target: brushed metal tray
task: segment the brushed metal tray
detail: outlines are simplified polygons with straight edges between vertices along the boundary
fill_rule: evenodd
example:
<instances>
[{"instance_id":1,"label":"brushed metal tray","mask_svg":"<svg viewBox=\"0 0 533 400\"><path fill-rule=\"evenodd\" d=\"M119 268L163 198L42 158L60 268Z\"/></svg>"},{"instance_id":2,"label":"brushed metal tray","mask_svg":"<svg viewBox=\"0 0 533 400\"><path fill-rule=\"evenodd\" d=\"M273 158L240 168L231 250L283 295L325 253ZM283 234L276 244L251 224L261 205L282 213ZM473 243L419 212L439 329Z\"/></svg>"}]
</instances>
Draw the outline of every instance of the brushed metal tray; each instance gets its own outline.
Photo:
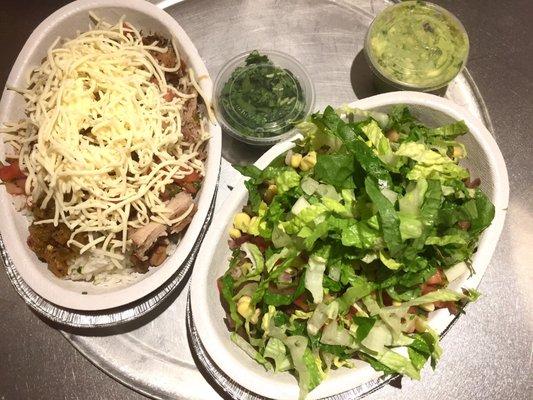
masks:
<instances>
[{"instance_id":1,"label":"brushed metal tray","mask_svg":"<svg viewBox=\"0 0 533 400\"><path fill-rule=\"evenodd\" d=\"M362 52L364 34L374 15L388 4L383 0L294 0L290 1L218 0L187 0L171 6L166 10L182 25L197 47L213 79L227 59L239 53L256 48L285 51L297 58L307 69L315 85L317 102L316 109L321 109L330 104L337 105L374 94L370 72L366 66ZM173 294L174 302L158 311L157 316L125 326L87 332L74 329L62 333L74 346L101 370L133 389L152 398L214 399L219 397L254 398L252 394L245 392L212 366L196 337L192 321L187 321L187 288ZM486 107L469 72L466 70L449 85L446 96L467 109L483 121L489 130L493 129ZM223 140L223 156L229 163L242 163L255 161L265 149L249 147L224 135ZM217 199L217 207L230 194L229 187L238 175L223 161ZM363 386L335 398L352 398L365 395L384 384L382 379ZM195 349L194 358L189 346ZM163 1L166 6L173 1Z\"/></svg>"}]
</instances>

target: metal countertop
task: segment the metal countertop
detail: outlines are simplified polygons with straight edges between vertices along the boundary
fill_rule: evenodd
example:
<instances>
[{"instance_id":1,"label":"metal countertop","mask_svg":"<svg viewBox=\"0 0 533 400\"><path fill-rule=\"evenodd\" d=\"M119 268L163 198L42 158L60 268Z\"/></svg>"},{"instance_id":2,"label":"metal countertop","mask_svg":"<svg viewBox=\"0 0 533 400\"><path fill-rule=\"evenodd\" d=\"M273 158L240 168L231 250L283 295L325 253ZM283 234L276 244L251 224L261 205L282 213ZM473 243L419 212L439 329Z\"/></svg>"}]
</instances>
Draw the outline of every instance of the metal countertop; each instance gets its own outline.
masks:
<instances>
[{"instance_id":1,"label":"metal countertop","mask_svg":"<svg viewBox=\"0 0 533 400\"><path fill-rule=\"evenodd\" d=\"M495 128L494 134L506 160L511 184L510 204L505 227L498 247L480 286L484 296L468 308L468 317L460 319L443 340L444 356L435 373L426 373L421 382L405 382L402 392L389 386L371 395L368 399L426 399L430 392L435 399L533 399L532 369L533 305L533 276L531 272L533 233L533 131L533 33L533 0L471 0L467 1L433 0L457 15L468 31L471 42L471 52L468 67L485 100ZM111 379L86 360L54 328L31 312L11 286L5 273L0 272L0 399L10 399L141 399L145 398ZM47 16L66 2L59 0L2 1L0 32L3 53L0 59L0 84L2 88L17 55L32 30Z\"/></svg>"}]
</instances>

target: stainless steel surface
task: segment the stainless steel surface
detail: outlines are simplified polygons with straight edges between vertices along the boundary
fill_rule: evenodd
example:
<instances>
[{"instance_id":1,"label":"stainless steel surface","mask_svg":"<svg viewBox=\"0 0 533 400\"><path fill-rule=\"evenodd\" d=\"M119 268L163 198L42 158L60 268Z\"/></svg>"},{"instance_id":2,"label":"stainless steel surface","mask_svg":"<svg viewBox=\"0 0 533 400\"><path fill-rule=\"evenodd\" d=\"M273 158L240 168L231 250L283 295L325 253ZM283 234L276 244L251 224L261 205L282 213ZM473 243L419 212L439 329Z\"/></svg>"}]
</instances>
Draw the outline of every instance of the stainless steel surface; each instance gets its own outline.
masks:
<instances>
[{"instance_id":1,"label":"stainless steel surface","mask_svg":"<svg viewBox=\"0 0 533 400\"><path fill-rule=\"evenodd\" d=\"M199 372L189 351L185 319L185 315L188 286L166 311L155 319L129 332L111 336L89 337L66 333L64 334L80 352L90 359L93 363L116 379L133 388L152 397L169 399L174 398L181 398L195 400L212 399L217 397L215 392Z\"/></svg>"},{"instance_id":2,"label":"stainless steel surface","mask_svg":"<svg viewBox=\"0 0 533 400\"><path fill-rule=\"evenodd\" d=\"M529 127L533 125L532 105L533 75L532 71L533 53L531 48L533 4L530 0L503 1L489 0L458 1L437 1L453 12L464 22L471 39L471 54L469 68L485 100L494 125L494 134L506 158L511 182L511 200L506 225L496 253L480 287L485 296L469 307L467 317L461 319L443 340L444 356L435 373L427 370L421 382L403 381L403 391L388 386L370 395L368 399L527 399L533 396L531 382L531 338L533 330L530 289L533 283L530 268L532 254L529 246L533 239L533 212L530 199L533 195L533 163L531 157L533 142ZM120 385L93 367L53 330L31 312L12 288L6 275L0 274L0 308L3 318L0 328L0 399L140 399L144 397ZM205 53L202 43L211 41L213 50L220 51L225 46L237 46L248 38L242 31L234 38L204 22L203 29L192 35L192 29L207 11L214 9L218 19L237 24L245 13L260 12L267 2L257 2L236 11L236 3L224 8L225 1L188 0L170 11L191 35L206 60L211 56ZM0 78L3 82L17 53L33 27L50 12L61 5L59 1L33 1L23 2L3 2L3 12L7 21L17 21L12 24L0 24L0 33L3 39L3 57L0 61ZM342 98L352 95L348 71L334 88ZM335 50L335 41L327 41L339 33L339 23L333 20L330 33L321 32L321 37ZM312 23L308 18L286 18L292 27ZM293 47L305 46L306 37L292 37ZM149 373L152 367L138 362L139 374ZM262 24L247 27L251 33L267 29ZM171 320L184 327L183 314L177 314ZM197 380L182 384L200 392ZM170 339L171 346L186 346L186 342ZM278 47L279 35L270 40L274 49ZM226 140L226 155L233 145ZM167 343L166 332L161 332L161 337Z\"/></svg>"}]
</instances>

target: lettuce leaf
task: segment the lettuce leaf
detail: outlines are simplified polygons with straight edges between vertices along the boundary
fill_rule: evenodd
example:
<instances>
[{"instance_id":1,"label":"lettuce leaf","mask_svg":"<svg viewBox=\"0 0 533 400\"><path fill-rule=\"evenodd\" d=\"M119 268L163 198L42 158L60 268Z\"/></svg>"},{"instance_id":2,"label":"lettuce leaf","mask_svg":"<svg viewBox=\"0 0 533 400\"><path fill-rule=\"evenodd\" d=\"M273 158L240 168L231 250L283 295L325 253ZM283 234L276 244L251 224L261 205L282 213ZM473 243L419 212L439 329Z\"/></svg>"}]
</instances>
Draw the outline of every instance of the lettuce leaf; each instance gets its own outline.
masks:
<instances>
[{"instance_id":1,"label":"lettuce leaf","mask_svg":"<svg viewBox=\"0 0 533 400\"><path fill-rule=\"evenodd\" d=\"M420 380L420 372L413 365L410 360L395 352L391 350L388 350L383 353L376 356L375 355L375 359L393 371L409 377L412 379Z\"/></svg>"},{"instance_id":2,"label":"lettuce leaf","mask_svg":"<svg viewBox=\"0 0 533 400\"><path fill-rule=\"evenodd\" d=\"M267 343L263 355L264 358L270 358L274 361L275 365L275 372L282 372L290 370L292 368L292 364L288 356L286 348L282 341L279 339L270 337Z\"/></svg>"},{"instance_id":3,"label":"lettuce leaf","mask_svg":"<svg viewBox=\"0 0 533 400\"><path fill-rule=\"evenodd\" d=\"M293 169L289 169L281 172L275 176L274 180L277 187L278 193L282 194L292 188L299 186L301 178L299 174Z\"/></svg>"},{"instance_id":4,"label":"lettuce leaf","mask_svg":"<svg viewBox=\"0 0 533 400\"><path fill-rule=\"evenodd\" d=\"M249 343L239 335L233 331L230 336L231 340L239 347L249 356L257 362L265 367L266 370L272 370L272 365Z\"/></svg>"},{"instance_id":5,"label":"lettuce leaf","mask_svg":"<svg viewBox=\"0 0 533 400\"><path fill-rule=\"evenodd\" d=\"M308 347L308 338L298 335L287 337L284 341L284 343L289 349L292 361L298 377L298 381L300 389L300 394L299 399L304 399L310 391L320 384L323 378L323 372L320 370L313 354Z\"/></svg>"},{"instance_id":6,"label":"lettuce leaf","mask_svg":"<svg viewBox=\"0 0 533 400\"><path fill-rule=\"evenodd\" d=\"M225 275L220 279L221 293L223 298L227 304L230 311L230 316L235 326L235 329L239 329L243 325L243 321L241 317L237 311L237 306L235 300L233 299L234 295L233 296L234 286L234 282L233 278L229 275Z\"/></svg>"},{"instance_id":7,"label":"lettuce leaf","mask_svg":"<svg viewBox=\"0 0 533 400\"><path fill-rule=\"evenodd\" d=\"M463 179L469 176L468 171L458 165L450 158L428 148L425 144L414 142L402 142L395 154L399 156L405 156L417 162L412 169L408 172L406 176L408 180L431 179L438 179L442 181L446 181L452 179Z\"/></svg>"},{"instance_id":8,"label":"lettuce leaf","mask_svg":"<svg viewBox=\"0 0 533 400\"><path fill-rule=\"evenodd\" d=\"M292 304L300 295L302 295L305 289L305 272L304 275L298 279L298 283L292 294L287 294L273 293L268 287L264 294L263 299L264 303L270 306L275 306L275 307Z\"/></svg>"},{"instance_id":9,"label":"lettuce leaf","mask_svg":"<svg viewBox=\"0 0 533 400\"><path fill-rule=\"evenodd\" d=\"M428 136L439 136L447 138L454 138L461 135L466 134L469 130L464 121L457 121L450 124L428 130Z\"/></svg>"},{"instance_id":10,"label":"lettuce leaf","mask_svg":"<svg viewBox=\"0 0 533 400\"><path fill-rule=\"evenodd\" d=\"M435 164L427 166L419 164L415 165L407 174L407 178L411 180L426 179L437 179L443 182L453 179L461 180L469 177L469 174L467 170L452 162L445 164Z\"/></svg>"},{"instance_id":11,"label":"lettuce leaf","mask_svg":"<svg viewBox=\"0 0 533 400\"><path fill-rule=\"evenodd\" d=\"M308 264L305 275L305 288L311 292L313 299L315 304L321 303L323 298L323 288L322 284L325 270L326 266L326 261L324 258L314 255L309 258Z\"/></svg>"},{"instance_id":12,"label":"lettuce leaf","mask_svg":"<svg viewBox=\"0 0 533 400\"><path fill-rule=\"evenodd\" d=\"M403 249L400 228L400 221L397 213L390 201L382 194L373 180L369 176L365 180L365 188L368 195L375 205L377 207L381 222L381 226L383 231L383 236L392 257L397 256Z\"/></svg>"},{"instance_id":13,"label":"lettuce leaf","mask_svg":"<svg viewBox=\"0 0 533 400\"><path fill-rule=\"evenodd\" d=\"M342 229L342 233L341 240L342 244L346 246L352 246L363 249L370 249L375 248L379 241L380 237L380 232L377 230L370 227L366 221L359 221L361 222L356 222Z\"/></svg>"},{"instance_id":14,"label":"lettuce leaf","mask_svg":"<svg viewBox=\"0 0 533 400\"><path fill-rule=\"evenodd\" d=\"M312 121L319 126L324 126L326 130L337 136L342 141L344 145L354 156L357 162L361 167L365 171L379 181L390 183L391 179L390 175L383 163L364 142L361 137L362 131L353 124L348 124L337 115L332 107L328 106L322 115L316 113L312 117ZM353 173L357 175L357 170Z\"/></svg>"},{"instance_id":15,"label":"lettuce leaf","mask_svg":"<svg viewBox=\"0 0 533 400\"><path fill-rule=\"evenodd\" d=\"M241 245L241 249L245 254L246 258L250 259L252 263L252 267L248 273L249 276L257 275L261 274L264 268L264 259L262 254L258 246L250 242L246 242Z\"/></svg>"},{"instance_id":16,"label":"lettuce leaf","mask_svg":"<svg viewBox=\"0 0 533 400\"><path fill-rule=\"evenodd\" d=\"M350 154L318 154L317 161L314 171L314 177L319 181L330 184L340 189L343 188L354 188L353 178L354 168L354 157Z\"/></svg>"},{"instance_id":17,"label":"lettuce leaf","mask_svg":"<svg viewBox=\"0 0 533 400\"><path fill-rule=\"evenodd\" d=\"M356 335L357 342L361 342L367 337L377 320L377 317L370 317L354 316L353 319L357 326Z\"/></svg>"},{"instance_id":18,"label":"lettuce leaf","mask_svg":"<svg viewBox=\"0 0 533 400\"><path fill-rule=\"evenodd\" d=\"M362 126L361 129L375 149L377 155L381 161L392 169L397 171L401 163L401 159L396 155L394 153L391 147L389 139L384 135L380 127L374 119L368 123Z\"/></svg>"}]
</instances>

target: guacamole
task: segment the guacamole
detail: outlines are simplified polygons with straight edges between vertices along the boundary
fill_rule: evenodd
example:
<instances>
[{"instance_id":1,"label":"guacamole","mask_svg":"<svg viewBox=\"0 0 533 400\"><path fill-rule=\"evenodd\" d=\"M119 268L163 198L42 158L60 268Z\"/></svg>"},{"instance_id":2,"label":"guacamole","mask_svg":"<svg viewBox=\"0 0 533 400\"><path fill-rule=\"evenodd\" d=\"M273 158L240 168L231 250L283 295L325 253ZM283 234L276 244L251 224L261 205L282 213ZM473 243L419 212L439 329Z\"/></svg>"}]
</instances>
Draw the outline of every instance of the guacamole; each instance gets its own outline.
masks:
<instances>
[{"instance_id":1,"label":"guacamole","mask_svg":"<svg viewBox=\"0 0 533 400\"><path fill-rule=\"evenodd\" d=\"M377 16L370 28L366 45L366 51L372 65L378 74L395 84L423 90L433 90L446 85L460 72L468 56L469 44L467 35L461 23L451 14L442 8L429 3L418 1L406 1L390 7Z\"/></svg>"}]
</instances>

